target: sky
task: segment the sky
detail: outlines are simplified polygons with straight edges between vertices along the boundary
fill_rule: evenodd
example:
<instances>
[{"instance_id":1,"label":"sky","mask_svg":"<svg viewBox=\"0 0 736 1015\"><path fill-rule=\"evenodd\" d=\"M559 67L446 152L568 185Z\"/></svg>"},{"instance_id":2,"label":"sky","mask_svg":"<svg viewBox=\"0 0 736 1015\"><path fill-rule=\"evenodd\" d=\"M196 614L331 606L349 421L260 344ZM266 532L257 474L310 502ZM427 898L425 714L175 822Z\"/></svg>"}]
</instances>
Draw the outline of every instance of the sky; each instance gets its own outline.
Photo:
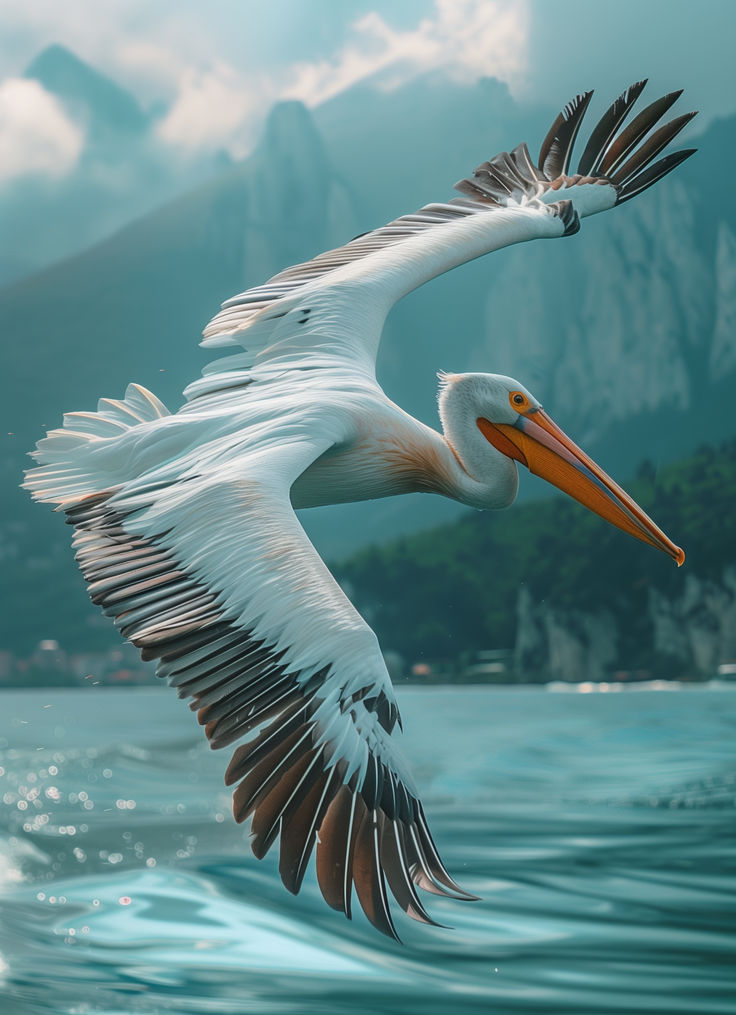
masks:
<instances>
[{"instance_id":1,"label":"sky","mask_svg":"<svg viewBox=\"0 0 736 1015\"><path fill-rule=\"evenodd\" d=\"M161 139L183 153L226 148L238 157L251 149L266 112L280 98L298 98L313 107L364 80L388 90L430 70L467 82L485 75L503 79L518 102L557 106L577 92L594 86L608 98L642 75L651 77L654 90L686 86L690 107L701 109L700 131L715 117L736 112L736 79L731 52L736 31L735 0L617 0L616 4L582 3L578 0L349 0L161 0L66 0L0 1L0 135L4 135L4 155L0 155L0 180L29 171L61 174L74 164L84 143L79 128L49 93L20 78L27 64L45 45L60 43L131 90L145 108L165 109L155 125Z\"/></svg>"}]
</instances>

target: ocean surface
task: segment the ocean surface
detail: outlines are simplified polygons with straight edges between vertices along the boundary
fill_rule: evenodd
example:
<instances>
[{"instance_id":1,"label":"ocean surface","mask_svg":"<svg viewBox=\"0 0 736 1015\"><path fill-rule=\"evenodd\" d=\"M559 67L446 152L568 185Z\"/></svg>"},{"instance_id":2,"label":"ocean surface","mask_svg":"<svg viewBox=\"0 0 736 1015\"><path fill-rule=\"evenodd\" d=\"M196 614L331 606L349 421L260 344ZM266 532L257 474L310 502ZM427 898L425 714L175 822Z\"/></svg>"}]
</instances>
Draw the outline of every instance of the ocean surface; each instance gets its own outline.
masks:
<instances>
[{"instance_id":1,"label":"ocean surface","mask_svg":"<svg viewBox=\"0 0 736 1015\"><path fill-rule=\"evenodd\" d=\"M15 1015L75 1013L405 1013L648 1013L699 1015L736 1012L736 688L580 693L530 689L403 689L399 694L406 733L403 738L436 840L450 871L483 901L466 904L426 897L431 915L455 929L426 928L395 913L402 946L380 936L359 913L351 923L324 906L312 873L296 899L281 888L274 856L259 864L249 852L246 829L234 824L222 777L230 752L210 752L188 708L166 689L114 690L92 687L66 691L2 692L0 704L0 1012Z\"/></svg>"}]
</instances>

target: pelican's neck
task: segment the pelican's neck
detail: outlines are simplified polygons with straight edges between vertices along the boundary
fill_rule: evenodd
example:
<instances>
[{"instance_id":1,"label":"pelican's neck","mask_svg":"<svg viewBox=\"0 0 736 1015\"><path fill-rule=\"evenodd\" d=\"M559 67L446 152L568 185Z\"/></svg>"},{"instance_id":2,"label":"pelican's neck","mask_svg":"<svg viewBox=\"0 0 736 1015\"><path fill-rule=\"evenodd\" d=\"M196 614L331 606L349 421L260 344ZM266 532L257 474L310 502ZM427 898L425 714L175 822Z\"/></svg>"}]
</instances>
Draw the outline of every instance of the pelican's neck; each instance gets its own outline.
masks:
<instances>
[{"instance_id":1,"label":"pelican's neck","mask_svg":"<svg viewBox=\"0 0 736 1015\"><path fill-rule=\"evenodd\" d=\"M441 488L439 492L470 507L483 510L504 507L513 499L505 495L499 498L498 482L485 482L474 477L467 469L463 462L461 455L446 435L435 434L444 447ZM503 485L504 491L512 487L515 496L518 478L514 464L509 461L511 468Z\"/></svg>"},{"instance_id":2,"label":"pelican's neck","mask_svg":"<svg viewBox=\"0 0 736 1015\"><path fill-rule=\"evenodd\" d=\"M404 491L437 493L471 507L483 509L505 506L507 500L500 504L496 483L489 484L473 476L464 463L462 455L448 437L413 419L410 440L405 433L399 441L396 434L392 435L392 470L397 478L402 471L405 475Z\"/></svg>"},{"instance_id":3,"label":"pelican's neck","mask_svg":"<svg viewBox=\"0 0 736 1015\"><path fill-rule=\"evenodd\" d=\"M445 378L439 397L439 408L444 434L440 439L453 459L452 472L455 490L449 495L470 506L481 509L494 509L506 507L514 501L518 487L518 475L515 462L500 452L487 441L477 426L477 419L484 414L484 407L471 374Z\"/></svg>"}]
</instances>

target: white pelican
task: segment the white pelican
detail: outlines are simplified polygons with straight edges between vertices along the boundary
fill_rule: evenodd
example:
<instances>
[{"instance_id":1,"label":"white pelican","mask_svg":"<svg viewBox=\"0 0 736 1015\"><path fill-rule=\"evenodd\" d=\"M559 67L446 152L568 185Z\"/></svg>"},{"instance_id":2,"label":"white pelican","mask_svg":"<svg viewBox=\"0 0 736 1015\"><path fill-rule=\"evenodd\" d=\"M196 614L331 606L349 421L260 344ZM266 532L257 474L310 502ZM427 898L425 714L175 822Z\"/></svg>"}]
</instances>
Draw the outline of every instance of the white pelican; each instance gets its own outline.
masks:
<instances>
[{"instance_id":1,"label":"white pelican","mask_svg":"<svg viewBox=\"0 0 736 1015\"><path fill-rule=\"evenodd\" d=\"M337 585L300 526L293 509L422 490L442 494L477 508L501 508L513 503L519 461L611 522L683 563L684 555L625 493L557 427L524 385L508 377L480 373L442 376L438 401L443 434L415 420L387 398L375 379L375 361L384 320L397 299L453 266L512 243L575 234L583 217L612 208L647 188L693 153L686 149L652 162L694 113L653 129L680 93L664 96L621 127L645 83L639 81L617 99L594 128L574 175L568 175L573 145L592 92L577 96L554 121L535 165L523 144L482 164L457 186L463 197L421 208L228 300L204 332L204 347L228 350L185 390L186 403L173 414L149 391L132 383L123 400L101 399L96 412L72 412L39 443L24 485L36 499L57 504L75 528L74 546L92 598L147 659L159 658L158 673L191 702L214 749L238 742L225 779L234 789L234 819L252 818L252 850L260 859L280 835L280 874L287 889L297 893L315 845L318 884L327 903L350 917L352 885L370 922L395 937L388 890L408 916L431 924L416 888L461 899L474 898L458 888L440 861L414 784L393 735L400 713L376 637Z\"/></svg>"}]
</instances>

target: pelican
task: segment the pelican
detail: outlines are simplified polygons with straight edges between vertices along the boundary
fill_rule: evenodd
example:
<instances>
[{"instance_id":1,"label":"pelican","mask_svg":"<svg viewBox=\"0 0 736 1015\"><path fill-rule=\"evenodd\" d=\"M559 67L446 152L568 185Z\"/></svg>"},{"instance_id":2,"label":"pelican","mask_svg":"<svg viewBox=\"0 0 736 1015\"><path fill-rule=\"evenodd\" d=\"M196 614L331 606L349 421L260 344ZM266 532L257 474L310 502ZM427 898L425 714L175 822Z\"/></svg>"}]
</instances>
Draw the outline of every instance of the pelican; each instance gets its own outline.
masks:
<instances>
[{"instance_id":1,"label":"pelican","mask_svg":"<svg viewBox=\"0 0 736 1015\"><path fill-rule=\"evenodd\" d=\"M279 837L279 871L286 889L297 894L313 853L319 887L328 905L350 917L352 888L370 923L397 938L389 897L412 919L432 924L418 889L462 900L474 899L448 875L433 841L415 784L397 743L400 713L376 636L349 601L305 535L294 509L426 490L480 509L503 509L515 500L520 463L610 522L682 563L685 555L611 478L563 433L523 384L506 376L480 373L440 375L439 406L442 434L410 416L387 397L376 381L375 362L385 317L396 301L426 281L470 259L523 240L570 237L585 217L618 206L652 185L694 152L688 148L654 160L695 114L689 113L656 127L681 92L664 95L624 125L646 82L637 82L616 99L594 128L572 175L572 150L592 92L576 96L553 122L535 165L524 143L485 162L456 186L462 196L423 207L229 299L205 330L202 346L222 351L184 391L185 403L173 414L150 391L131 383L122 400L102 398L96 412L72 412L37 445L24 485L36 500L56 504L75 528L73 545L91 597L147 659L159 659L157 673L191 703L213 749L236 744L225 778L234 789L234 820L251 819L252 852L261 859Z\"/></svg>"}]
</instances>

